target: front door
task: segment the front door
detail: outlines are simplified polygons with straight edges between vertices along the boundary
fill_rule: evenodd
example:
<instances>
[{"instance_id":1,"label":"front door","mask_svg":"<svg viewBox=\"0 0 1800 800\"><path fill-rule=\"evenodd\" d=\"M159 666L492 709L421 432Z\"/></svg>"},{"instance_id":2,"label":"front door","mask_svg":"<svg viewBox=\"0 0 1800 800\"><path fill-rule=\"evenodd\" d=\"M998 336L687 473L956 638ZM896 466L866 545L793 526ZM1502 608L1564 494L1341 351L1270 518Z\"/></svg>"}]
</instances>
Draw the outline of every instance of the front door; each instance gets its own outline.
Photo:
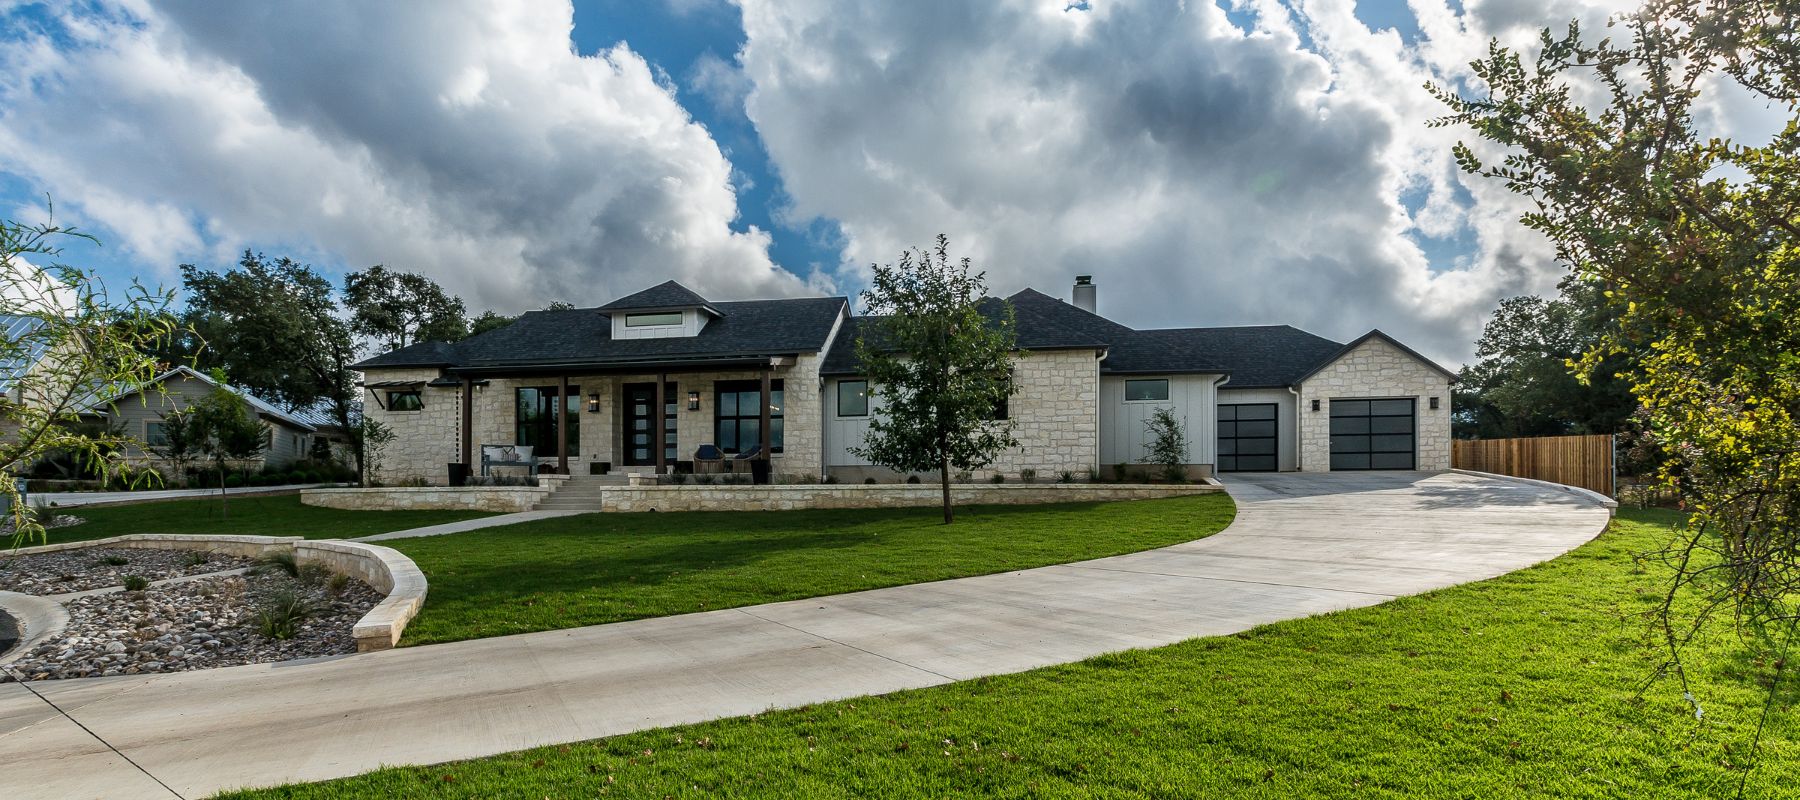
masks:
<instances>
[{"instance_id":1,"label":"front door","mask_svg":"<svg viewBox=\"0 0 1800 800\"><path fill-rule=\"evenodd\" d=\"M623 464L629 466L656 465L655 436L652 432L655 425L655 383L632 383L623 385L625 412L624 449ZM665 384L664 397L665 420L662 440L666 463L673 464L677 459L677 383L672 382Z\"/></svg>"}]
</instances>

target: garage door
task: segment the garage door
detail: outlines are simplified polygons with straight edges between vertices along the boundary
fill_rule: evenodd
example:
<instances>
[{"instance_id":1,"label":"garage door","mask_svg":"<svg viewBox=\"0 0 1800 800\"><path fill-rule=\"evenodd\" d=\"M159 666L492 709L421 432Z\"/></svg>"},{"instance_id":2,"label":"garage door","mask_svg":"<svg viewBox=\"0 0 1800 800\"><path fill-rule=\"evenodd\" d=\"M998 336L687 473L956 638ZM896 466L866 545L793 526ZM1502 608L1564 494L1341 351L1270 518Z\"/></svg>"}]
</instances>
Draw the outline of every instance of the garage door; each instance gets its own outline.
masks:
<instances>
[{"instance_id":1,"label":"garage door","mask_svg":"<svg viewBox=\"0 0 1800 800\"><path fill-rule=\"evenodd\" d=\"M1330 400L1330 469L1335 470L1410 470L1415 468L1415 398L1374 400L1334 399Z\"/></svg>"},{"instance_id":2,"label":"garage door","mask_svg":"<svg viewBox=\"0 0 1800 800\"><path fill-rule=\"evenodd\" d=\"M1223 404L1218 407L1218 470L1224 472L1278 471L1277 440L1277 404Z\"/></svg>"}]
</instances>

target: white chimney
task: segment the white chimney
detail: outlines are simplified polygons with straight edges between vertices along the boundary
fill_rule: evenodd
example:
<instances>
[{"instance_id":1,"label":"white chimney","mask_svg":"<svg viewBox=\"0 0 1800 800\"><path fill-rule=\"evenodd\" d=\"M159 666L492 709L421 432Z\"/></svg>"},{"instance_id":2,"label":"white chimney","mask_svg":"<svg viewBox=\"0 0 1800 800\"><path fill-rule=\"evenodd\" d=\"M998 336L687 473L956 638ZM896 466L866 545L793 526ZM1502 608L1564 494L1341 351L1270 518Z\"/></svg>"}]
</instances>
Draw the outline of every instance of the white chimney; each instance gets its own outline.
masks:
<instances>
[{"instance_id":1,"label":"white chimney","mask_svg":"<svg viewBox=\"0 0 1800 800\"><path fill-rule=\"evenodd\" d=\"M1073 305L1090 313L1097 313L1097 288L1092 282L1092 277L1088 275L1078 275L1075 279L1072 295Z\"/></svg>"}]
</instances>

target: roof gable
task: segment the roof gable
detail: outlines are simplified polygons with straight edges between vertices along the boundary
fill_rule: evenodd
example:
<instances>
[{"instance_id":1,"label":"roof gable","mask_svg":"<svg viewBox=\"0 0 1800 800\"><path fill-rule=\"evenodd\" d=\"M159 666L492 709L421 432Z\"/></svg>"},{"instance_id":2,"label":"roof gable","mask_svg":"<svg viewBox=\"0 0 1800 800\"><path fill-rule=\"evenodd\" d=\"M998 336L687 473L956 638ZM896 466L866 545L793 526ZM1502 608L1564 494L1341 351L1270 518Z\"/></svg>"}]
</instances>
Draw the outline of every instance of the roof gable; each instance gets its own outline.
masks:
<instances>
[{"instance_id":1,"label":"roof gable","mask_svg":"<svg viewBox=\"0 0 1800 800\"><path fill-rule=\"evenodd\" d=\"M216 389L222 385L208 375L186 366L177 366L134 388L109 399L92 403L89 410L96 410L103 406L115 405L126 398L141 394L152 386L158 385L178 377L194 380ZM284 411L241 388L228 385L224 387L243 397L252 410L261 415L272 417L286 425L308 431L316 430L314 426L291 413Z\"/></svg>"},{"instance_id":2,"label":"roof gable","mask_svg":"<svg viewBox=\"0 0 1800 800\"><path fill-rule=\"evenodd\" d=\"M1458 382L1458 375L1427 358L1392 337L1377 329L1373 329L1367 333L1342 347L1336 352L1324 359L1293 381L1294 384L1299 384L1355 350L1363 344L1374 339L1379 339L1394 347L1424 365L1442 374L1452 383Z\"/></svg>"},{"instance_id":3,"label":"roof gable","mask_svg":"<svg viewBox=\"0 0 1800 800\"><path fill-rule=\"evenodd\" d=\"M670 280L644 290L620 298L598 307L599 311L604 312L700 308L716 316L723 316L721 312L706 299L674 280Z\"/></svg>"}]
</instances>

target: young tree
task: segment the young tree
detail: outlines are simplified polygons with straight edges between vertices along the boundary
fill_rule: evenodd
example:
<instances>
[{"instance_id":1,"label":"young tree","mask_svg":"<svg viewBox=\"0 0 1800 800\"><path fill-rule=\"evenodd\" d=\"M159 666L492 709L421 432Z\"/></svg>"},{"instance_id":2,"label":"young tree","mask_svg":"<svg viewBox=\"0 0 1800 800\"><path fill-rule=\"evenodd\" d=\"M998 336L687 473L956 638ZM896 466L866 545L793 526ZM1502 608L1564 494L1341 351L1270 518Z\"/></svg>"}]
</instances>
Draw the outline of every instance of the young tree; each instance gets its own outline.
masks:
<instances>
[{"instance_id":1,"label":"young tree","mask_svg":"<svg viewBox=\"0 0 1800 800\"><path fill-rule=\"evenodd\" d=\"M397 349L419 341L457 341L470 335L463 302L423 275L389 270L379 264L367 270L348 274L344 283L345 305L351 314L350 326L354 333L372 338L383 351Z\"/></svg>"},{"instance_id":2,"label":"young tree","mask_svg":"<svg viewBox=\"0 0 1800 800\"><path fill-rule=\"evenodd\" d=\"M1150 439L1148 446L1147 461L1162 466L1165 479L1171 482L1184 482L1187 476L1185 468L1189 443L1182 421L1169 406L1156 409L1145 423Z\"/></svg>"},{"instance_id":3,"label":"young tree","mask_svg":"<svg viewBox=\"0 0 1800 800\"><path fill-rule=\"evenodd\" d=\"M214 272L183 264L182 268L189 307L183 321L207 344L197 358L202 369L223 369L237 385L293 409L323 403L341 429L354 432L359 392L350 364L356 361L356 346L349 325L340 315L332 284L309 267L284 257L273 260L246 250L238 269ZM351 455L360 471L362 448L360 438L351 437Z\"/></svg>"},{"instance_id":4,"label":"young tree","mask_svg":"<svg viewBox=\"0 0 1800 800\"><path fill-rule=\"evenodd\" d=\"M153 355L175 331L173 320L166 312L173 296L166 292L150 291L135 283L115 297L95 274L59 264L41 268L31 260L59 258L59 239L90 236L47 222L38 226L0 219L0 314L10 318L0 333L0 363L13 364L0 387L0 493L10 510L13 544L48 539L42 523L19 497L16 478L50 453L64 452L104 480L133 485L157 479L153 472L136 468L116 454L133 441L115 429L82 425L82 417L99 397L116 396L151 381L159 370Z\"/></svg>"},{"instance_id":5,"label":"young tree","mask_svg":"<svg viewBox=\"0 0 1800 800\"><path fill-rule=\"evenodd\" d=\"M201 444L201 451L213 461L220 484L222 515L228 516L228 494L226 490L226 476L232 462L239 462L259 456L269 446L269 427L257 417L244 397L227 386L222 372L215 371L214 379L219 385L205 397L189 407L190 421Z\"/></svg>"},{"instance_id":6,"label":"young tree","mask_svg":"<svg viewBox=\"0 0 1800 800\"><path fill-rule=\"evenodd\" d=\"M204 432L191 409L176 409L160 414L163 443L148 447L152 452L169 463L171 470L180 484L186 487L188 480L188 467L197 458L204 455Z\"/></svg>"},{"instance_id":7,"label":"young tree","mask_svg":"<svg viewBox=\"0 0 1800 800\"><path fill-rule=\"evenodd\" d=\"M970 273L970 260L950 261L947 237L940 235L934 250L916 249L905 252L897 265L874 265L871 287L861 294L868 313L878 318L856 341L856 355L875 395L882 399L881 413L871 418L863 445L851 451L877 464L904 472L939 471L945 525L954 521L949 487L952 470L972 470L988 466L1004 448L1017 446L1011 421L993 419L1014 390L1012 355L1016 340L1012 306L995 300L985 304L991 312L984 315L985 273Z\"/></svg>"},{"instance_id":8,"label":"young tree","mask_svg":"<svg viewBox=\"0 0 1800 800\"><path fill-rule=\"evenodd\" d=\"M364 417L357 428L352 433L355 439L363 443L365 454L362 464L363 471L359 473L361 484L366 487L376 485L387 447L397 436L390 427L373 418Z\"/></svg>"},{"instance_id":9,"label":"young tree","mask_svg":"<svg viewBox=\"0 0 1800 800\"><path fill-rule=\"evenodd\" d=\"M1486 165L1468 146L1458 144L1455 155L1465 171L1499 180L1537 205L1522 221L1547 236L1578 278L1600 290L1618 314L1619 329L1584 355L1584 369L1622 349L1645 348L1626 374L1669 456L1663 471L1693 512L1683 534L1666 555L1676 574L1660 614L1670 655L1667 673L1685 681L1681 655L1690 638L1720 612L1772 647L1770 687L1788 682L1786 653L1800 619L1800 327L1800 123L1800 40L1791 3L1772 0L1707 3L1654 0L1622 20L1628 34L1591 42L1573 24L1562 38L1545 29L1533 61L1496 44L1472 69L1488 91L1472 97L1436 88L1453 112L1441 123L1466 125L1507 152L1499 166ZM1707 94L1721 89L1759 94L1790 117L1787 126L1764 142L1729 142L1700 129L1695 116Z\"/></svg>"}]
</instances>

